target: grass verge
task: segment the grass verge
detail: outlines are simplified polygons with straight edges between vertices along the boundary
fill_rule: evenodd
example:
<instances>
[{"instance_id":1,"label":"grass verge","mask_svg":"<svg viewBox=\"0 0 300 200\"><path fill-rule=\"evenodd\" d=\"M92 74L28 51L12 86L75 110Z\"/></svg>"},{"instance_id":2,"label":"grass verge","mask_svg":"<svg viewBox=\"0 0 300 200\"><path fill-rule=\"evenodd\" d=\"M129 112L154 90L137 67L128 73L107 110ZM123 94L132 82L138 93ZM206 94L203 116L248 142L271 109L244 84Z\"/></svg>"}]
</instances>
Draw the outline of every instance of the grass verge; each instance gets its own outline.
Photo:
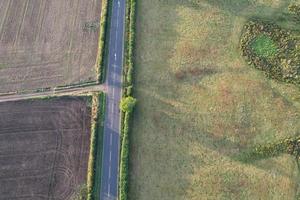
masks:
<instances>
[{"instance_id":1,"label":"grass verge","mask_svg":"<svg viewBox=\"0 0 300 200\"><path fill-rule=\"evenodd\" d=\"M87 188L87 200L99 199L100 190L101 182L101 177L102 146L101 146L103 139L103 124L104 120L105 100L105 93L97 93L92 96L92 114L91 135L90 152L88 165Z\"/></svg>"}]
</instances>

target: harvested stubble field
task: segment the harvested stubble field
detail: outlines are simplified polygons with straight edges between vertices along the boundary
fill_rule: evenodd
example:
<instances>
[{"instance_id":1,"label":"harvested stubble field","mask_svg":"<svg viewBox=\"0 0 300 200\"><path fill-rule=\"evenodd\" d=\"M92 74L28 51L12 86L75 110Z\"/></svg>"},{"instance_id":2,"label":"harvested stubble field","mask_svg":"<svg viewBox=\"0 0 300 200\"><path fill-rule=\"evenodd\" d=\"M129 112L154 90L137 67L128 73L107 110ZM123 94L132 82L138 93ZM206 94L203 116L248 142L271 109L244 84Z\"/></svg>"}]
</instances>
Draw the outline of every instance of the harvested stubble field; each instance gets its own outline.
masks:
<instances>
[{"instance_id":1,"label":"harvested stubble field","mask_svg":"<svg viewBox=\"0 0 300 200\"><path fill-rule=\"evenodd\" d=\"M75 84L90 81L96 81L95 67L96 63L98 46L101 9L101 0L85 1L87 0L0 0L0 93L11 91L33 90L40 88L46 88L64 85Z\"/></svg>"},{"instance_id":2,"label":"harvested stubble field","mask_svg":"<svg viewBox=\"0 0 300 200\"><path fill-rule=\"evenodd\" d=\"M64 97L47 100L35 100L0 103L0 195L0 199L3 200L11 199L34 200L46 199L67 200L71 199L82 185L86 184L87 169L89 152L90 136L91 110L88 104L88 100L83 97Z\"/></svg>"},{"instance_id":3,"label":"harvested stubble field","mask_svg":"<svg viewBox=\"0 0 300 200\"><path fill-rule=\"evenodd\" d=\"M159 0L147 1L137 0L137 31L135 73L135 95L138 99L131 136L129 199L135 200L158 199L168 200L230 199L296 199L300 197L300 185L299 171L294 158L287 155L261 160L251 160L247 163L238 159L245 150L252 149L254 145L277 141L290 136L298 135L300 128L300 92L299 87L269 79L260 71L248 65L242 56L239 42L243 27L251 17L274 21L285 28L299 29L299 24L288 20L286 13L291 0Z\"/></svg>"}]
</instances>

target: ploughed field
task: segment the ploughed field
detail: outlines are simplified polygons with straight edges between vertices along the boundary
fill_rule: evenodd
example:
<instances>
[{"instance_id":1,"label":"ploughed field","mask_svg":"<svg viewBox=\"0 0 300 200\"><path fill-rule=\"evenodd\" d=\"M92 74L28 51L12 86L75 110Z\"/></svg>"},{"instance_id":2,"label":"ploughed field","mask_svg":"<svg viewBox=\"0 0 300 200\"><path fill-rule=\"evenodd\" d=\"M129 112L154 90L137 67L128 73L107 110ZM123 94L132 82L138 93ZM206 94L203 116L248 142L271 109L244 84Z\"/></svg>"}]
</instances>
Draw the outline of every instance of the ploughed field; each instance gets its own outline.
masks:
<instances>
[{"instance_id":1,"label":"ploughed field","mask_svg":"<svg viewBox=\"0 0 300 200\"><path fill-rule=\"evenodd\" d=\"M34 200L47 199L66 200L71 199L86 182L89 151L91 110L87 105L87 98L63 97L47 100L35 100L0 103L0 195L0 200L15 199Z\"/></svg>"},{"instance_id":2,"label":"ploughed field","mask_svg":"<svg viewBox=\"0 0 300 200\"><path fill-rule=\"evenodd\" d=\"M91 81L96 81L95 67L96 63L97 55L101 9L101 0L85 1L87 0L0 0L0 92L31 90L79 83Z\"/></svg>"}]
</instances>

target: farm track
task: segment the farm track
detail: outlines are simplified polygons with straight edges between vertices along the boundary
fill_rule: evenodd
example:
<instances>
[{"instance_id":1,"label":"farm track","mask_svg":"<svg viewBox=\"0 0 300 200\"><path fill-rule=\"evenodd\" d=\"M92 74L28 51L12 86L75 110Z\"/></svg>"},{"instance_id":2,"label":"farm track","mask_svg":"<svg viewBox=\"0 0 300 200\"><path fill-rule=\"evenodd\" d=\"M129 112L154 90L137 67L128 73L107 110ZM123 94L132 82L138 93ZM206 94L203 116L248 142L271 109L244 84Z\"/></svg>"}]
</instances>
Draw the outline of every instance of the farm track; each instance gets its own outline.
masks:
<instances>
[{"instance_id":1,"label":"farm track","mask_svg":"<svg viewBox=\"0 0 300 200\"><path fill-rule=\"evenodd\" d=\"M93 92L98 92L103 91L101 92L106 92L106 86L102 85L95 85L91 86L72 88L60 90L54 90L54 89L50 91L33 93L25 94L16 94L6 95L0 96L0 102L16 101L23 100L31 99L36 98L45 98L51 96L61 96L74 95L78 95L85 94Z\"/></svg>"}]
</instances>

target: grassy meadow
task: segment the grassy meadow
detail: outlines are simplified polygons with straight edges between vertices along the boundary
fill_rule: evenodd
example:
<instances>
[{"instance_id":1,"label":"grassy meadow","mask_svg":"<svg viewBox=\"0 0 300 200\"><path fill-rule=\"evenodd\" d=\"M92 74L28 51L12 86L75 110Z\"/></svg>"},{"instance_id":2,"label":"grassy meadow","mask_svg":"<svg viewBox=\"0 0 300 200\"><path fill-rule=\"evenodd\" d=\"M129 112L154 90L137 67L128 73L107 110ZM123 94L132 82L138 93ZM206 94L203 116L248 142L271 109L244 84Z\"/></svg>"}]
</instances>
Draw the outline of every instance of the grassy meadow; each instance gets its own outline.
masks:
<instances>
[{"instance_id":1,"label":"grassy meadow","mask_svg":"<svg viewBox=\"0 0 300 200\"><path fill-rule=\"evenodd\" d=\"M300 29L300 25L290 20L286 15L288 4L297 1L283 0L138 0L137 5L137 30L135 72L135 88L134 95L138 98L130 140L130 173L129 200L166 200L233 199L300 199L300 176L298 167L294 158L288 155L245 163L237 159L241 153L259 144L273 142L300 134L300 86L269 80L262 72L247 64L241 54L239 44L242 28L249 18L261 18L265 20L276 20L280 26L296 30Z\"/></svg>"}]
</instances>

